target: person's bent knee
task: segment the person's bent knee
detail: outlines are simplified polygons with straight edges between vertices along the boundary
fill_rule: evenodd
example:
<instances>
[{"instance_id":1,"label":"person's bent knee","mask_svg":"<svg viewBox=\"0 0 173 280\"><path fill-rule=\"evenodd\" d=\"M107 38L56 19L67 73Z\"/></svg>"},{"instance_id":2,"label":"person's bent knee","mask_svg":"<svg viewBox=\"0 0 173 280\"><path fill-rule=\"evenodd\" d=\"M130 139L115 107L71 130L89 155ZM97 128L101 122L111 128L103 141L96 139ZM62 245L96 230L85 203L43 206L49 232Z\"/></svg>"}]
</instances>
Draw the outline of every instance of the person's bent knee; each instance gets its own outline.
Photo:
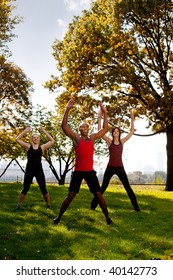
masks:
<instances>
[{"instance_id":1,"label":"person's bent knee","mask_svg":"<svg viewBox=\"0 0 173 280\"><path fill-rule=\"evenodd\" d=\"M49 192L45 189L46 190L41 190L41 191L43 195L43 196L49 194Z\"/></svg>"},{"instance_id":2,"label":"person's bent knee","mask_svg":"<svg viewBox=\"0 0 173 280\"><path fill-rule=\"evenodd\" d=\"M23 195L27 195L28 191L29 190L22 190L21 193Z\"/></svg>"}]
</instances>

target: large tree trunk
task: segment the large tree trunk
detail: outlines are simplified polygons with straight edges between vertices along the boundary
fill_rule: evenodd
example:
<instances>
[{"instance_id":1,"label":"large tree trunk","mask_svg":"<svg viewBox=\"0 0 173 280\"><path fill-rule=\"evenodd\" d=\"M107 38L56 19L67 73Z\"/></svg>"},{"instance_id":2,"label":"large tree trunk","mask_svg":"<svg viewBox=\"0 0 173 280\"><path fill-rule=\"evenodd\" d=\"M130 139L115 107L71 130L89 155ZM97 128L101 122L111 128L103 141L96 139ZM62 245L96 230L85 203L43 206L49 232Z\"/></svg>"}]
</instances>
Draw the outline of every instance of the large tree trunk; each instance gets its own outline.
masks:
<instances>
[{"instance_id":1,"label":"large tree trunk","mask_svg":"<svg viewBox=\"0 0 173 280\"><path fill-rule=\"evenodd\" d=\"M167 177L166 186L165 190L168 191L173 191L173 122L172 124L168 126L166 131L167 139L167 147L166 145L167 153Z\"/></svg>"},{"instance_id":2,"label":"large tree trunk","mask_svg":"<svg viewBox=\"0 0 173 280\"><path fill-rule=\"evenodd\" d=\"M52 163L51 159L50 159L46 157L45 158L49 164L49 166L52 172L57 180L59 185L64 185L65 183L66 173L67 175L68 169L66 172L66 169L62 175L61 173L61 167L60 170L60 174L59 176L55 168Z\"/></svg>"},{"instance_id":3,"label":"large tree trunk","mask_svg":"<svg viewBox=\"0 0 173 280\"><path fill-rule=\"evenodd\" d=\"M59 185L65 185L65 179L66 175L65 172L62 176L61 174L61 177L59 181Z\"/></svg>"}]
</instances>

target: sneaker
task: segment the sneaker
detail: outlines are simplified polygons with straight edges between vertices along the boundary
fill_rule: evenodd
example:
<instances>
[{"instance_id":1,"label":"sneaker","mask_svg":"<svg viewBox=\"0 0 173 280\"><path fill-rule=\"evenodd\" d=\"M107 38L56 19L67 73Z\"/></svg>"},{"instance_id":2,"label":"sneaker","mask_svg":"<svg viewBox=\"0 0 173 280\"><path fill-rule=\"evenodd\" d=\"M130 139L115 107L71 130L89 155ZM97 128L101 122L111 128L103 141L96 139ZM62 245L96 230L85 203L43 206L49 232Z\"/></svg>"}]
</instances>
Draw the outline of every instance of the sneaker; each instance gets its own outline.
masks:
<instances>
[{"instance_id":1,"label":"sneaker","mask_svg":"<svg viewBox=\"0 0 173 280\"><path fill-rule=\"evenodd\" d=\"M57 224L60 223L60 219L58 218L54 218L53 220L53 224Z\"/></svg>"},{"instance_id":2,"label":"sneaker","mask_svg":"<svg viewBox=\"0 0 173 280\"><path fill-rule=\"evenodd\" d=\"M112 223L111 217L110 219L109 217L106 221L108 225Z\"/></svg>"},{"instance_id":3,"label":"sneaker","mask_svg":"<svg viewBox=\"0 0 173 280\"><path fill-rule=\"evenodd\" d=\"M139 207L134 207L134 210L137 212L141 211Z\"/></svg>"},{"instance_id":4,"label":"sneaker","mask_svg":"<svg viewBox=\"0 0 173 280\"><path fill-rule=\"evenodd\" d=\"M97 202L96 204L95 199L93 199L92 203L91 201L90 209L94 211L96 209L97 205Z\"/></svg>"}]
</instances>

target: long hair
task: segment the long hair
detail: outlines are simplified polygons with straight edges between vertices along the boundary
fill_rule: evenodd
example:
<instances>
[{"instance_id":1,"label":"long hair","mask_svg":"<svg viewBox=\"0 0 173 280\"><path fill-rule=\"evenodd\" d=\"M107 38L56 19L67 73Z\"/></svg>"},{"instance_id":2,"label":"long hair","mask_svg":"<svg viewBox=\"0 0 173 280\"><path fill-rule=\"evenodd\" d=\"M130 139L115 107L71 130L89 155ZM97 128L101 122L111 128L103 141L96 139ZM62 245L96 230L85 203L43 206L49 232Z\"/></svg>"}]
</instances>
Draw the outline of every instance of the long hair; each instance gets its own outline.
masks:
<instances>
[{"instance_id":1,"label":"long hair","mask_svg":"<svg viewBox=\"0 0 173 280\"><path fill-rule=\"evenodd\" d=\"M119 134L119 142L121 142L121 131L119 127L117 126L115 127L113 127L112 130L112 136L113 138L113 134L116 128L117 130L118 128Z\"/></svg>"}]
</instances>

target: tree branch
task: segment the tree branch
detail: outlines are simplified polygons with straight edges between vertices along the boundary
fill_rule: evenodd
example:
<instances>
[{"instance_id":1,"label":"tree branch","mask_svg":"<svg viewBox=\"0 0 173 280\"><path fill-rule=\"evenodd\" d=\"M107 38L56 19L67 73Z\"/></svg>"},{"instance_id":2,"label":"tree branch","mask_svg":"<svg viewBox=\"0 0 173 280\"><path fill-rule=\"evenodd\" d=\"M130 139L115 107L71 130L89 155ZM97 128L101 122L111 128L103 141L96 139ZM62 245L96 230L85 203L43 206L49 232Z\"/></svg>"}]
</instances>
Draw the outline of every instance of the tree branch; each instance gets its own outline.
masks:
<instances>
[{"instance_id":1,"label":"tree branch","mask_svg":"<svg viewBox=\"0 0 173 280\"><path fill-rule=\"evenodd\" d=\"M165 133L165 130L162 129L158 131L153 133L145 134L139 134L135 133L132 135L143 137L147 137L162 133ZM112 124L109 120L108 123L113 127L116 125ZM121 129L122 132L127 133L129 132L126 131Z\"/></svg>"}]
</instances>

